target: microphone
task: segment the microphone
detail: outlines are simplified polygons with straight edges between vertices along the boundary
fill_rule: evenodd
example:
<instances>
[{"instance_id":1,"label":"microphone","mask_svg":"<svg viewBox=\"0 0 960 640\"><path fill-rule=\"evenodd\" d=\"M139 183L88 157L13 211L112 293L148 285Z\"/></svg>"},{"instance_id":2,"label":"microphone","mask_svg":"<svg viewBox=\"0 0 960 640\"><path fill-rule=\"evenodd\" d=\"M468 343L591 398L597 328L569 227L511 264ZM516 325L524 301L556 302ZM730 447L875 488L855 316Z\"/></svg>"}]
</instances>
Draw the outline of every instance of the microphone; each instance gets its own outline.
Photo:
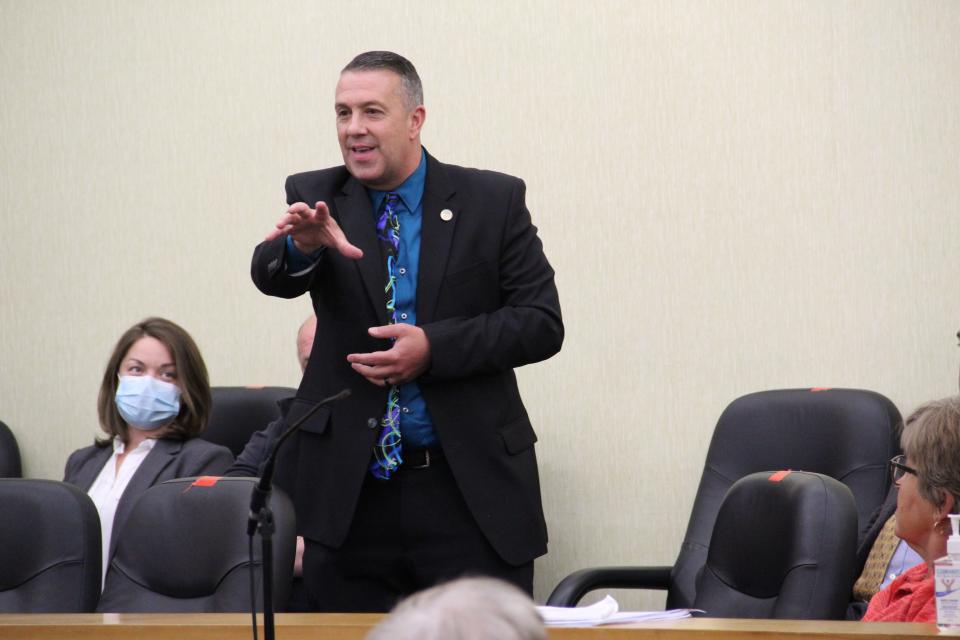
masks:
<instances>
[{"instance_id":1,"label":"microphone","mask_svg":"<svg viewBox=\"0 0 960 640\"><path fill-rule=\"evenodd\" d=\"M252 492L248 520L247 532L248 536L252 536L256 530L259 520L259 516L271 491L272 478L277 455L280 447L290 435L296 431L312 416L321 408L328 406L347 398L351 395L351 390L347 388L334 395L324 399L317 403L293 424L273 443L268 456L261 469L261 477Z\"/></svg>"}]
</instances>

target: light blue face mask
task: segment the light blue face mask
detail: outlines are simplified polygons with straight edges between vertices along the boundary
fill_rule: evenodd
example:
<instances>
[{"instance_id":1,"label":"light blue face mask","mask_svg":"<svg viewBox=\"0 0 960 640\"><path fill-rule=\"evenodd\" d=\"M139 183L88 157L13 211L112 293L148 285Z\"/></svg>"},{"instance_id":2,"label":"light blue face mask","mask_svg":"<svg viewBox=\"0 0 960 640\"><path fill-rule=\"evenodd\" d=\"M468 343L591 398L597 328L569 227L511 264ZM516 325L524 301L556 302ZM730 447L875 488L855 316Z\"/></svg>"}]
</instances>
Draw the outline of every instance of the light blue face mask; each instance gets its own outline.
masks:
<instances>
[{"instance_id":1,"label":"light blue face mask","mask_svg":"<svg viewBox=\"0 0 960 640\"><path fill-rule=\"evenodd\" d=\"M141 376L119 376L119 383L115 396L115 403L121 416L128 425L143 430L155 430L169 423L178 415L180 408L180 390L176 385L159 380L149 375Z\"/></svg>"}]
</instances>

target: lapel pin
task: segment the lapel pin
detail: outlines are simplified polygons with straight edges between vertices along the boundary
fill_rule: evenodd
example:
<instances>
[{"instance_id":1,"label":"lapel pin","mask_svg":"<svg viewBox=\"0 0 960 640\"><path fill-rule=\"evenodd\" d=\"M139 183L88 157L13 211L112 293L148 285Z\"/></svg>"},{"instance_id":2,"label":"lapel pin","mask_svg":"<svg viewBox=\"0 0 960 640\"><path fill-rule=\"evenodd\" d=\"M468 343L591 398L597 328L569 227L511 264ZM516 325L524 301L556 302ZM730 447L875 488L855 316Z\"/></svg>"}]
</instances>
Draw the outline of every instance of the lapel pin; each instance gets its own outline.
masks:
<instances>
[{"instance_id":1,"label":"lapel pin","mask_svg":"<svg viewBox=\"0 0 960 640\"><path fill-rule=\"evenodd\" d=\"M443 221L448 222L453 219L453 212L449 209L445 209L441 211L440 216Z\"/></svg>"}]
</instances>

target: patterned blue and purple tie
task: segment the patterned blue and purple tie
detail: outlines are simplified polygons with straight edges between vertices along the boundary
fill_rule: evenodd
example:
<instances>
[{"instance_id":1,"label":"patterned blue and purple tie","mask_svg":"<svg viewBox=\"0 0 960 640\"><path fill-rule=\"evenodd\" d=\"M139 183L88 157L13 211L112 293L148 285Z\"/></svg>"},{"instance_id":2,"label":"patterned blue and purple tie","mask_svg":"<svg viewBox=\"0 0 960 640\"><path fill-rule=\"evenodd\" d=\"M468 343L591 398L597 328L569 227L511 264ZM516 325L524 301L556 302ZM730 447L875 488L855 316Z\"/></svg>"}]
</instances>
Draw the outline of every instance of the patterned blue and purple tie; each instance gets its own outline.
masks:
<instances>
[{"instance_id":1,"label":"patterned blue and purple tie","mask_svg":"<svg viewBox=\"0 0 960 640\"><path fill-rule=\"evenodd\" d=\"M374 448L374 458L370 466L370 472L378 479L387 480L402 462L401 451L399 385L392 385L389 391L386 411L380 422L380 432ZM389 193L385 199L382 213L377 223L377 233L387 262L387 279L385 289L387 295L386 310L389 324L396 324L396 279L395 266L399 251L399 219L396 211L399 198L396 193Z\"/></svg>"}]
</instances>

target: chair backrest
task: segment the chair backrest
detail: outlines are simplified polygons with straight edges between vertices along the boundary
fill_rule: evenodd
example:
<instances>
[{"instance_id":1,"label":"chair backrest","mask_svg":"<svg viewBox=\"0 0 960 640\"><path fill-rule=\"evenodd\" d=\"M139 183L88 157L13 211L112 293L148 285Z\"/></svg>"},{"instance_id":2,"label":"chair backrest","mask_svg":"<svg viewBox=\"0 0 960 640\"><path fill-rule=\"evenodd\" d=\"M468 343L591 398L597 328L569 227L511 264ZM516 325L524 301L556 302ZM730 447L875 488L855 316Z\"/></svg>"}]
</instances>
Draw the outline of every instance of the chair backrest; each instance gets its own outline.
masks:
<instances>
[{"instance_id":1,"label":"chair backrest","mask_svg":"<svg viewBox=\"0 0 960 640\"><path fill-rule=\"evenodd\" d=\"M15 436L6 424L0 421L0 478L19 478L22 474L20 453Z\"/></svg>"},{"instance_id":2,"label":"chair backrest","mask_svg":"<svg viewBox=\"0 0 960 640\"><path fill-rule=\"evenodd\" d=\"M294 396L297 390L287 387L212 387L212 407L210 419L207 426L200 437L208 441L225 446L237 457L254 433L265 428L282 414L278 405L281 400Z\"/></svg>"},{"instance_id":3,"label":"chair backrest","mask_svg":"<svg viewBox=\"0 0 960 640\"><path fill-rule=\"evenodd\" d=\"M2 519L0 526L0 613L91 612L95 610L101 587L101 537L99 516L90 497L73 485L49 480L0 478L0 512Z\"/></svg>"},{"instance_id":4,"label":"chair backrest","mask_svg":"<svg viewBox=\"0 0 960 640\"><path fill-rule=\"evenodd\" d=\"M889 485L887 461L899 452L899 435L902 421L899 412L890 400L876 392L848 389L795 389L756 392L734 400L720 416L713 435L681 550L671 572L667 603L669 608L693 606L696 577L705 562L717 512L725 494L735 481L751 473L773 469L792 469L820 473L839 480L849 487L855 499L859 530L885 498Z\"/></svg>"},{"instance_id":5,"label":"chair backrest","mask_svg":"<svg viewBox=\"0 0 960 640\"><path fill-rule=\"evenodd\" d=\"M138 499L121 531L114 533L118 541L115 554L110 564L98 610L102 612L238 612L250 610L250 563L246 531L250 498L256 478L230 478L172 479L151 487ZM288 597L292 576L295 546L295 519L292 503L286 495L275 489L268 502L274 516L273 553L273 600L275 610L281 610ZM261 541L258 533L254 540L253 570L256 583L258 610L262 610Z\"/></svg>"},{"instance_id":6,"label":"chair backrest","mask_svg":"<svg viewBox=\"0 0 960 640\"><path fill-rule=\"evenodd\" d=\"M710 617L794 619L835 619L843 617L849 598L850 585L853 579L857 536L857 516L852 493L846 485L825 475L805 472L761 472L748 475L732 485L719 510L706 563L697 579L694 606Z\"/></svg>"}]
</instances>

